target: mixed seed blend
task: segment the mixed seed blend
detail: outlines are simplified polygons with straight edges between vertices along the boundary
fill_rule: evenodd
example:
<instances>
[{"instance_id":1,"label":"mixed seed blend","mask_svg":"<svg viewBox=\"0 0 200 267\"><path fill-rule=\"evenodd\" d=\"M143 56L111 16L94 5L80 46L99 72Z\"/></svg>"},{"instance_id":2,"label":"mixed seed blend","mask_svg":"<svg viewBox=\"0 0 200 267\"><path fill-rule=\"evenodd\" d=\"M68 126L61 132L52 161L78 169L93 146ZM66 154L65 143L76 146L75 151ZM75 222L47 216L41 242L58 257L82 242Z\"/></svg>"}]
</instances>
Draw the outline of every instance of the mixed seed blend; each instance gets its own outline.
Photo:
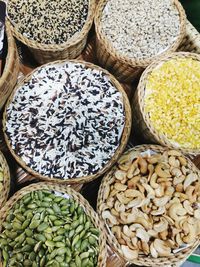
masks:
<instances>
[{"instance_id":1,"label":"mixed seed blend","mask_svg":"<svg viewBox=\"0 0 200 267\"><path fill-rule=\"evenodd\" d=\"M140 0L109 0L106 5L103 11L101 21L101 27L103 32L114 48L119 53L123 56L126 56L133 59L143 59L155 56L167 50L175 41L180 32L180 19L178 10L172 2L172 0L150 0L146 1Z\"/></svg>"},{"instance_id":2,"label":"mixed seed blend","mask_svg":"<svg viewBox=\"0 0 200 267\"><path fill-rule=\"evenodd\" d=\"M75 34L81 31L86 21L88 14L89 4L89 0L55 0L51 1L45 0L41 1L35 0L21 0L17 1L11 0L8 5L8 14L11 20L19 32L29 39L36 41L43 44L59 44L63 43L67 41Z\"/></svg>"},{"instance_id":3,"label":"mixed seed blend","mask_svg":"<svg viewBox=\"0 0 200 267\"><path fill-rule=\"evenodd\" d=\"M82 64L69 62L70 63L56 64L42 67L33 74L31 79L18 89L13 98L12 102L7 108L6 134L13 150L23 161L28 167L44 176L66 179L85 176L95 174L105 166L110 160L114 154L120 143L125 121L125 114L122 94L115 88L106 74L101 71L89 68Z\"/></svg>"}]
</instances>

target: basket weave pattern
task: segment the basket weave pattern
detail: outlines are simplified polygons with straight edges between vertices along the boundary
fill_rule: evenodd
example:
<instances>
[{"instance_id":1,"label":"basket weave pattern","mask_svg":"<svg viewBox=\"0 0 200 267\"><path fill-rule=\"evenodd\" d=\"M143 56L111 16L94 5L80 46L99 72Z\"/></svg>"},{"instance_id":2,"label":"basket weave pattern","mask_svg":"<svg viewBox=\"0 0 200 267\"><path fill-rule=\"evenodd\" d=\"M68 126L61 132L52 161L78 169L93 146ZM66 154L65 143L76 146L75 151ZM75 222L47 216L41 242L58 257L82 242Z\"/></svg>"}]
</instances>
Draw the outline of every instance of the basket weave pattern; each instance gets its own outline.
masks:
<instances>
[{"instance_id":1,"label":"basket weave pattern","mask_svg":"<svg viewBox=\"0 0 200 267\"><path fill-rule=\"evenodd\" d=\"M107 255L106 244L106 240L104 227L102 223L99 219L98 216L90 206L86 199L85 199L78 193L72 189L68 187L64 187L60 185L55 185L51 183L37 183L39 184L34 184L26 187L22 189L13 195L5 205L0 211L0 230L1 232L2 223L6 218L8 211L12 208L14 204L24 196L29 193L35 191L44 189L47 190L51 190L67 194L80 204L84 209L86 213L90 218L95 227L99 229L100 231L99 244L99 248L98 267L102 267L106 266L106 259Z\"/></svg>"},{"instance_id":2,"label":"basket weave pattern","mask_svg":"<svg viewBox=\"0 0 200 267\"><path fill-rule=\"evenodd\" d=\"M0 192L0 208L4 205L7 200L10 188L10 173L8 165L5 158L1 152L0 153L0 166L2 167L3 171L3 188Z\"/></svg>"},{"instance_id":3,"label":"basket weave pattern","mask_svg":"<svg viewBox=\"0 0 200 267\"><path fill-rule=\"evenodd\" d=\"M199 237L196 241L192 246L188 247L177 253L168 257L162 257L158 258L148 257L144 255L139 255L138 259L134 260L135 261L129 262L140 266L148 266L152 267L161 266L165 267L170 266L180 266L190 255L198 246L200 243ZM101 208L105 202L105 189L107 185L112 183L112 179L111 178L113 173L115 169L115 167L107 173L104 177L101 184L98 195L97 208L98 213L101 219L102 219L101 215L102 211ZM123 258L123 253L121 249L121 247L116 238L111 232L108 226L106 226L107 235L107 239L109 244L113 250ZM141 145L135 147L131 149L131 151L135 151L140 153L145 151L148 150L152 150L156 152L164 152L167 148L156 145ZM188 159L189 164L191 169L198 172L200 178L200 172L194 164Z\"/></svg>"},{"instance_id":4,"label":"basket weave pattern","mask_svg":"<svg viewBox=\"0 0 200 267\"><path fill-rule=\"evenodd\" d=\"M18 54L15 42L11 32L10 27L8 21L6 21L6 32L8 43L8 51L6 59L6 62L2 76L0 78L0 110L1 110L6 101L8 97L12 91L17 81L17 79L19 71L19 61Z\"/></svg>"}]
</instances>

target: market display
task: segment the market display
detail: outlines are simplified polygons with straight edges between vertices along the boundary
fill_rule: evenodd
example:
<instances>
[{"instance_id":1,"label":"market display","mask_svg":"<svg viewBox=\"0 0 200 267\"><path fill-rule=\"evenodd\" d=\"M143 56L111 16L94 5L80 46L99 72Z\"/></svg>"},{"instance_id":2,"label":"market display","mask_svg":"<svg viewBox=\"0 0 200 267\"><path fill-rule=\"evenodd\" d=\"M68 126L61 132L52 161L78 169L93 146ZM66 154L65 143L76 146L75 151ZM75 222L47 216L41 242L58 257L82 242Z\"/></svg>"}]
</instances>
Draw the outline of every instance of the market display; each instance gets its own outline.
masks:
<instances>
[{"instance_id":1,"label":"market display","mask_svg":"<svg viewBox=\"0 0 200 267\"><path fill-rule=\"evenodd\" d=\"M145 85L144 106L144 110L148 117L151 124L158 133L164 135L171 143L177 147L193 149L200 149L200 89L200 78L199 74L200 68L200 61L190 58L179 58L177 54L177 58L173 59L169 59L159 65L149 74Z\"/></svg>"},{"instance_id":2,"label":"market display","mask_svg":"<svg viewBox=\"0 0 200 267\"><path fill-rule=\"evenodd\" d=\"M45 0L41 2L37 0L22 0L16 1L12 0L8 2L8 7L7 9L9 18L20 33L29 39L37 42L43 44L61 44L66 42L76 34L80 32L83 28L87 19L89 7L89 0L78 0L74 1L72 0L50 1Z\"/></svg>"},{"instance_id":3,"label":"market display","mask_svg":"<svg viewBox=\"0 0 200 267\"><path fill-rule=\"evenodd\" d=\"M76 201L65 194L62 194L48 190L38 190L27 194L14 204L7 214L6 218L2 225L2 230L0 236L0 248L3 258L3 266L50 266L55 267L60 266L79 266L88 267L97 266L99 250L99 230L93 224L90 217L86 214L84 208Z\"/></svg>"},{"instance_id":4,"label":"market display","mask_svg":"<svg viewBox=\"0 0 200 267\"><path fill-rule=\"evenodd\" d=\"M34 73L30 79L17 89L6 109L5 133L14 152L28 167L41 175L53 178L66 179L82 177L95 174L104 167L111 159L119 146L125 123L125 111L122 93L116 89L107 75L103 71L93 68L87 67L84 63L72 62L66 62L62 63L54 63L40 68Z\"/></svg>"},{"instance_id":5,"label":"market display","mask_svg":"<svg viewBox=\"0 0 200 267\"><path fill-rule=\"evenodd\" d=\"M103 11L101 19L101 28L103 33L116 52L131 59L145 59L153 57L164 52L174 44L181 31L179 10L173 1L169 0L164 1L158 0L149 1L123 0L108 0Z\"/></svg>"},{"instance_id":6,"label":"market display","mask_svg":"<svg viewBox=\"0 0 200 267\"><path fill-rule=\"evenodd\" d=\"M168 257L179 252L188 247L192 247L194 243L198 240L200 232L200 225L199 221L200 217L200 173L194 165L178 151L165 149L158 146L154 148L138 146L122 155L117 164L104 179L100 189L98 201L98 211L100 215L104 220L108 229L108 235L114 235L115 237L110 245L118 248L124 258L130 261L141 258L145 256L155 258L164 257ZM115 241L119 244L115 246Z\"/></svg>"}]
</instances>

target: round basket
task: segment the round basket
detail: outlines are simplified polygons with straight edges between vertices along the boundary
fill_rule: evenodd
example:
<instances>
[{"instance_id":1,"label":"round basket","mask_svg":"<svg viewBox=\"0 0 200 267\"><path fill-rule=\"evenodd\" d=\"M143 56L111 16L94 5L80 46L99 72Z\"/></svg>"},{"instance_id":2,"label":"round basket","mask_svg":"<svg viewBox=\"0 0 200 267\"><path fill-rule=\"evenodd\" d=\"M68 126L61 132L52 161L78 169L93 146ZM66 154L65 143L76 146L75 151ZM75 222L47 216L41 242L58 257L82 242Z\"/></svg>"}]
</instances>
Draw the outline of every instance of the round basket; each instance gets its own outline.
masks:
<instances>
[{"instance_id":1,"label":"round basket","mask_svg":"<svg viewBox=\"0 0 200 267\"><path fill-rule=\"evenodd\" d=\"M10 209L12 209L13 205L18 201L25 195L34 191L43 190L55 191L60 193L67 194L69 197L74 199L78 204L84 208L85 212L90 218L95 227L99 229L100 230L99 243L99 250L98 263L98 267L102 267L106 266L107 251L106 244L106 239L104 227L97 214L91 207L86 199L83 198L81 194L78 193L74 190L69 187L64 187L60 185L56 185L51 183L36 183L38 184L33 184L26 187L25 187L17 192L9 199L5 205L0 211L0 221L3 222L6 218L7 214ZM2 229L2 222L0 226L0 232Z\"/></svg>"},{"instance_id":2,"label":"round basket","mask_svg":"<svg viewBox=\"0 0 200 267\"><path fill-rule=\"evenodd\" d=\"M122 258L127 262L141 266L148 266L152 267L161 266L165 267L180 266L191 254L198 247L200 243L199 239L197 240L190 246L181 250L173 255L167 257L163 257L153 258L152 256L148 256L141 254L139 254L138 258L132 261L130 261L124 257L121 247L114 234L112 234L110 228L106 223L107 239L109 244L114 251ZM117 167L113 167L104 177L100 186L97 202L97 212L102 220L102 213L105 202L109 191L108 188L114 180L113 175ZM128 150L125 154L131 151L133 151L139 154L146 151L146 152L151 151L164 153L162 152L169 150L169 148L156 145L139 145ZM192 162L189 158L187 158L189 166L193 171L197 172L200 180L200 172L197 168Z\"/></svg>"},{"instance_id":3,"label":"round basket","mask_svg":"<svg viewBox=\"0 0 200 267\"><path fill-rule=\"evenodd\" d=\"M0 208L3 207L3 206L7 200L10 189L10 174L9 167L5 158L1 151L0 152L0 168L2 168L3 176L3 180L0 184L2 183L2 189L0 189Z\"/></svg>"},{"instance_id":4,"label":"round basket","mask_svg":"<svg viewBox=\"0 0 200 267\"><path fill-rule=\"evenodd\" d=\"M184 52L179 52L177 53L173 53L153 63L146 69L142 75L137 89L135 93L132 105L133 109L133 118L135 129L138 133L139 134L145 138L145 140L152 141L150 142L156 143L173 148L180 149L183 153L189 155L187 156L193 157L197 156L200 152L198 149L185 149L180 147L176 147L173 143L168 140L165 135L161 134L153 127L149 118L148 114L145 113L144 108L144 101L146 81L149 74L159 65L171 59L180 58L192 58L192 59L200 61L200 56L196 54L192 53Z\"/></svg>"},{"instance_id":5,"label":"round basket","mask_svg":"<svg viewBox=\"0 0 200 267\"><path fill-rule=\"evenodd\" d=\"M110 0L101 0L98 4L97 10L95 16L96 41L97 58L100 64L114 74L117 79L122 82L128 83L139 77L144 69L156 59L160 57L160 55L151 58L143 60L139 60L131 59L118 53L113 47L112 44L104 34L101 27L101 21L102 13L106 4ZM176 6L179 12L180 16L180 33L176 40L171 47L161 54L161 55L165 55L171 52L176 51L185 36L186 18L184 10L182 6L178 0L173 0L173 2Z\"/></svg>"},{"instance_id":6,"label":"round basket","mask_svg":"<svg viewBox=\"0 0 200 267\"><path fill-rule=\"evenodd\" d=\"M130 104L127 96L124 90L120 84L110 73L95 65L94 64L78 60L72 60L67 62L81 63L88 67L104 72L109 78L112 83L118 90L122 95L124 104L125 116L125 123L123 132L121 137L121 141L119 146L115 153L108 163L98 173L91 175L83 177L64 180L51 178L42 175L34 171L28 167L26 165L21 159L13 150L6 134L5 131L7 116L6 110L10 103L11 103L15 93L24 83L30 80L32 76L39 68L36 69L28 75L16 86L7 103L5 109L3 117L3 129L6 143L11 153L18 163L32 175L39 179L50 182L62 183L66 184L85 183L93 180L97 178L107 171L117 160L124 150L127 144L130 134L132 121ZM57 63L62 63L66 61L56 61L43 66L46 66Z\"/></svg>"},{"instance_id":7,"label":"round basket","mask_svg":"<svg viewBox=\"0 0 200 267\"><path fill-rule=\"evenodd\" d=\"M6 101L8 97L12 91L17 81L17 79L19 71L19 61L18 54L15 42L11 32L10 25L8 21L6 21L6 28L5 26L8 45L8 51L7 53L6 62L2 76L0 78L0 110L1 110Z\"/></svg>"},{"instance_id":8,"label":"round basket","mask_svg":"<svg viewBox=\"0 0 200 267\"><path fill-rule=\"evenodd\" d=\"M92 26L96 5L95 0L89 0L89 10L87 19L81 31L73 36L68 41L58 45L54 44L44 44L36 42L37 41L30 40L23 35L20 32L19 33L14 25L12 25L12 21L10 19L10 27L13 33L13 34L17 39L28 47L32 53L35 59L39 64L43 64L56 60L69 59L73 59L79 56L82 52L87 42L87 39L89 31Z\"/></svg>"}]
</instances>

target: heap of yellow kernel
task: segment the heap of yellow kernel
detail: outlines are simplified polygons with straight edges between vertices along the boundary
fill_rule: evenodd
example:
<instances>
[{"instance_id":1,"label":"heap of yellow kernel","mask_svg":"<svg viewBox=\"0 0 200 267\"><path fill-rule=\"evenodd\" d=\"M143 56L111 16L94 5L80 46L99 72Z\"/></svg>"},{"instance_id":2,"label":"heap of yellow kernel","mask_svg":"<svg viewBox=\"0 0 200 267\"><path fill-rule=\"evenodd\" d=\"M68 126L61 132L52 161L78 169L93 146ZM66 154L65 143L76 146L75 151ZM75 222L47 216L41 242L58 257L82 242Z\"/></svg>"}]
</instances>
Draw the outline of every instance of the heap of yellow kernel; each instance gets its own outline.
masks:
<instances>
[{"instance_id":1,"label":"heap of yellow kernel","mask_svg":"<svg viewBox=\"0 0 200 267\"><path fill-rule=\"evenodd\" d=\"M146 84L145 97L145 110L149 115L153 127L160 133L165 135L172 143L184 148L200 149L200 62L189 58L178 58L176 59L172 59L157 67L149 76Z\"/></svg>"}]
</instances>

